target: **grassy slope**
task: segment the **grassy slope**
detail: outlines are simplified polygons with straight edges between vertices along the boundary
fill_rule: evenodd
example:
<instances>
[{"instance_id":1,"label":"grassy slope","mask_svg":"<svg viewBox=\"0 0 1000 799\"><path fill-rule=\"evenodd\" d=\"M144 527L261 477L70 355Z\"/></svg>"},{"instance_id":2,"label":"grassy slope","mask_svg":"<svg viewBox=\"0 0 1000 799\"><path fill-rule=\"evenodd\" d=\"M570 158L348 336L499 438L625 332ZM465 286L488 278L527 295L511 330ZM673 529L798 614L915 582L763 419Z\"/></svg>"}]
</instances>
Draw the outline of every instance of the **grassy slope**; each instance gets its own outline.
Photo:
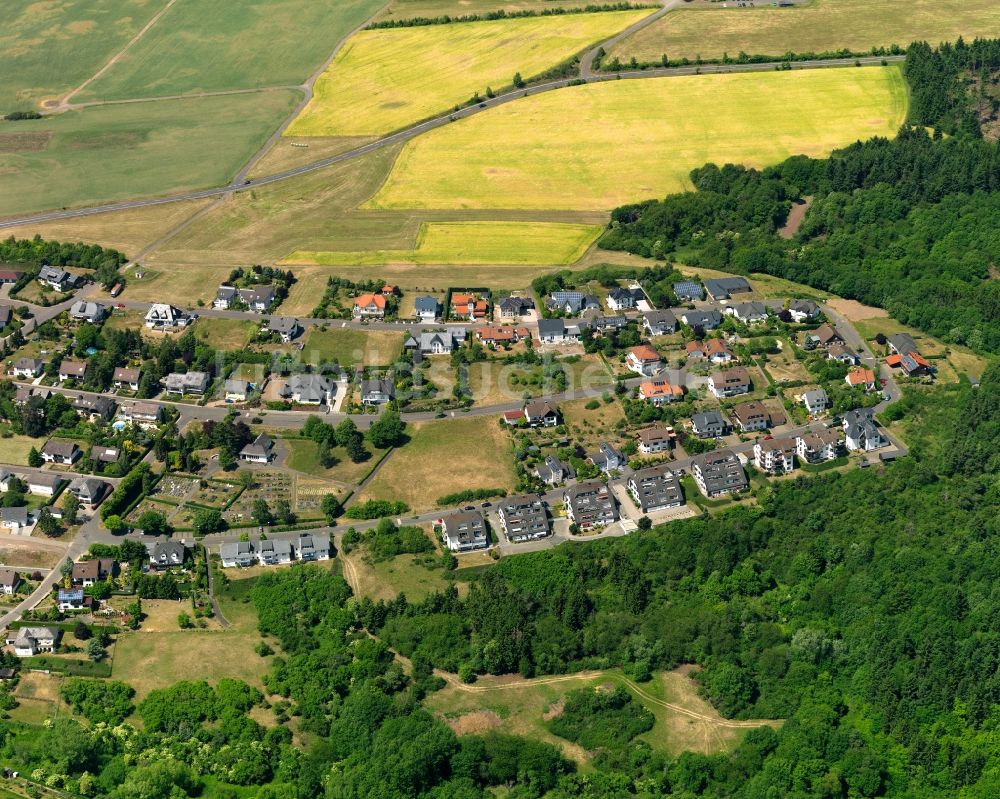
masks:
<instances>
[{"instance_id":1,"label":"grassy slope","mask_svg":"<svg viewBox=\"0 0 1000 799\"><path fill-rule=\"evenodd\" d=\"M46 150L0 154L0 171L4 176L4 190L0 195L0 215L58 207L84 205L142 195L155 195L225 183L265 140L270 133L291 110L300 96L296 91L91 108L33 122L33 130L53 133Z\"/></svg>"},{"instance_id":2,"label":"grassy slope","mask_svg":"<svg viewBox=\"0 0 1000 799\"><path fill-rule=\"evenodd\" d=\"M568 264L578 260L603 229L599 226L509 222L466 222L462 223L425 223L421 228L416 248L409 250L382 250L363 252L322 252L296 251L285 260L290 263L306 262L327 265L378 265L390 263L437 264Z\"/></svg>"},{"instance_id":3,"label":"grassy slope","mask_svg":"<svg viewBox=\"0 0 1000 799\"><path fill-rule=\"evenodd\" d=\"M334 3L306 0L185 0L175 5L122 60L75 99L79 101L168 95L180 93L299 84L324 61L337 41L368 18L381 4L380 0L338 0Z\"/></svg>"},{"instance_id":4,"label":"grassy slope","mask_svg":"<svg viewBox=\"0 0 1000 799\"><path fill-rule=\"evenodd\" d=\"M124 46L165 4L167 0L64 0L60 2L36 2L32 0L6 0L3 6L4 23L0 30L0 114L15 110L28 110L44 99L61 95L83 82L103 66L110 57Z\"/></svg>"},{"instance_id":5,"label":"grassy slope","mask_svg":"<svg viewBox=\"0 0 1000 799\"><path fill-rule=\"evenodd\" d=\"M894 134L905 115L906 90L898 67L694 76L585 85L539 95L480 114L408 142L385 184L367 205L374 208L449 208L604 209L689 188L688 171L709 161L765 165L799 153L819 156L859 138Z\"/></svg>"},{"instance_id":6,"label":"grassy slope","mask_svg":"<svg viewBox=\"0 0 1000 799\"><path fill-rule=\"evenodd\" d=\"M741 51L751 54L781 55L787 52L818 52L845 49L864 53L872 48L897 44L904 47L913 41L926 39L933 44L954 40L961 34L967 39L995 35L1000 23L1000 9L991 0L970 0L961 3L932 0L815 0L800 8L771 8L763 4L757 8L688 8L676 10L612 48L609 57L618 56L624 63L634 56L641 61L659 60L664 52L672 59L687 57L720 58L725 52L734 57Z\"/></svg>"},{"instance_id":7,"label":"grassy slope","mask_svg":"<svg viewBox=\"0 0 1000 799\"><path fill-rule=\"evenodd\" d=\"M358 33L348 42L316 84L314 98L288 130L289 135L354 136L386 133L444 111L491 86L498 88L511 84L515 71L527 79L567 59L590 44L617 33L650 12L644 10L601 14L582 14L365 31Z\"/></svg>"}]
</instances>

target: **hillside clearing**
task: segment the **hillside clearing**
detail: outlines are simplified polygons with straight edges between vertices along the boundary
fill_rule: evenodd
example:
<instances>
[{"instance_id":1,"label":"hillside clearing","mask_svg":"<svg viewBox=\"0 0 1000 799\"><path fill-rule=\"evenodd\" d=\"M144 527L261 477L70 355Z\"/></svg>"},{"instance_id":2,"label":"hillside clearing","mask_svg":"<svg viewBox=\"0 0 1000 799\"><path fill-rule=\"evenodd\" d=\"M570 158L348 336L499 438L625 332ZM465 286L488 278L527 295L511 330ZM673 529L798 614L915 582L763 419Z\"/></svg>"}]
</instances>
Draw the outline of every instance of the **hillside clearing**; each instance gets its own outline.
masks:
<instances>
[{"instance_id":1,"label":"hillside clearing","mask_svg":"<svg viewBox=\"0 0 1000 799\"><path fill-rule=\"evenodd\" d=\"M708 162L763 166L800 153L818 157L860 138L894 135L905 116L907 93L900 70L896 67L709 75L609 82L577 86L537 95L473 116L409 141L383 186L364 208L493 208L598 210L691 188L689 171Z\"/></svg>"}]
</instances>

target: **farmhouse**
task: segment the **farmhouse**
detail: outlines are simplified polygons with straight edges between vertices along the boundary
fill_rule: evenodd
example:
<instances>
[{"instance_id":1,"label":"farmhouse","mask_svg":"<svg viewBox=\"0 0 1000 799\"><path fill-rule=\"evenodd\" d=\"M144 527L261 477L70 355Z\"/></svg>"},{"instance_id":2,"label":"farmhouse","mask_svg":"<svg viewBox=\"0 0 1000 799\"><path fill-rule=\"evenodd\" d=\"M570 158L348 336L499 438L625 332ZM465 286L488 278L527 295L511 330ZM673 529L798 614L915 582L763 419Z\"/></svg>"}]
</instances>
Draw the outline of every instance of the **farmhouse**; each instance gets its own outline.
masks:
<instances>
[{"instance_id":1,"label":"farmhouse","mask_svg":"<svg viewBox=\"0 0 1000 799\"><path fill-rule=\"evenodd\" d=\"M98 323L107 315L107 308L102 304L96 302L83 300L78 300L70 307L69 314L71 320L81 322Z\"/></svg>"},{"instance_id":2,"label":"farmhouse","mask_svg":"<svg viewBox=\"0 0 1000 799\"><path fill-rule=\"evenodd\" d=\"M682 506L684 502L683 491L672 470L666 464L659 464L636 471L628 478L627 489L641 512L646 513Z\"/></svg>"},{"instance_id":3,"label":"farmhouse","mask_svg":"<svg viewBox=\"0 0 1000 799\"><path fill-rule=\"evenodd\" d=\"M702 341L691 340L687 342L685 346L687 357L689 361L707 360L714 365L726 364L734 360L735 356L730 349L726 341L716 338L709 338Z\"/></svg>"},{"instance_id":4,"label":"farmhouse","mask_svg":"<svg viewBox=\"0 0 1000 799\"><path fill-rule=\"evenodd\" d=\"M164 330L185 327L192 321L191 315L169 304L155 303L149 308L145 316L145 328L156 330Z\"/></svg>"},{"instance_id":5,"label":"farmhouse","mask_svg":"<svg viewBox=\"0 0 1000 799\"><path fill-rule=\"evenodd\" d=\"M182 396L186 394L195 395L203 395L209 387L211 380L207 372L197 371L191 371L184 373L170 373L164 378L163 383L166 393Z\"/></svg>"},{"instance_id":6,"label":"farmhouse","mask_svg":"<svg viewBox=\"0 0 1000 799\"><path fill-rule=\"evenodd\" d=\"M744 367L736 367L731 369L713 373L709 379L709 389L716 398L725 398L748 392L752 389L752 383L749 374Z\"/></svg>"},{"instance_id":7,"label":"farmhouse","mask_svg":"<svg viewBox=\"0 0 1000 799\"><path fill-rule=\"evenodd\" d=\"M289 343L297 337L303 331L297 319L289 317L272 317L269 322L267 330L271 333L277 334L283 343Z\"/></svg>"},{"instance_id":8,"label":"farmhouse","mask_svg":"<svg viewBox=\"0 0 1000 799\"><path fill-rule=\"evenodd\" d=\"M421 321L428 322L434 322L441 316L441 304L434 296L422 296L415 299L415 317Z\"/></svg>"},{"instance_id":9,"label":"farmhouse","mask_svg":"<svg viewBox=\"0 0 1000 799\"><path fill-rule=\"evenodd\" d=\"M441 526L443 542L449 550L455 552L463 552L486 548L489 544L485 521L480 511L461 511L437 520L437 524Z\"/></svg>"},{"instance_id":10,"label":"farmhouse","mask_svg":"<svg viewBox=\"0 0 1000 799\"><path fill-rule=\"evenodd\" d=\"M673 291L678 300L682 302L688 302L699 301L704 298L704 291L700 283L692 281L682 281L673 283Z\"/></svg>"},{"instance_id":11,"label":"farmhouse","mask_svg":"<svg viewBox=\"0 0 1000 799\"><path fill-rule=\"evenodd\" d=\"M660 371L663 365L663 363L657 351L649 345L641 345L631 348L626 358L626 365L631 371L644 376L650 376Z\"/></svg>"},{"instance_id":12,"label":"farmhouse","mask_svg":"<svg viewBox=\"0 0 1000 799\"><path fill-rule=\"evenodd\" d=\"M543 538L550 534L549 521L544 504L541 499L533 495L525 495L505 498L497 504L497 515L505 535L510 542L519 542Z\"/></svg>"},{"instance_id":13,"label":"farmhouse","mask_svg":"<svg viewBox=\"0 0 1000 799\"><path fill-rule=\"evenodd\" d=\"M323 375L312 373L291 375L279 392L279 396L296 404L307 405L332 405L332 397L335 391L335 384Z\"/></svg>"},{"instance_id":14,"label":"farmhouse","mask_svg":"<svg viewBox=\"0 0 1000 799\"><path fill-rule=\"evenodd\" d=\"M541 482L553 486L570 479L574 477L574 470L554 455L548 455L543 462L537 465L533 473Z\"/></svg>"},{"instance_id":15,"label":"farmhouse","mask_svg":"<svg viewBox=\"0 0 1000 799\"><path fill-rule=\"evenodd\" d=\"M82 361L63 361L60 365L58 375L59 382L64 382L68 380L82 380L86 371L87 363Z\"/></svg>"},{"instance_id":16,"label":"farmhouse","mask_svg":"<svg viewBox=\"0 0 1000 799\"><path fill-rule=\"evenodd\" d=\"M360 388L362 403L366 405L383 405L393 400L395 396L395 388L392 380L387 378L380 378L362 380Z\"/></svg>"},{"instance_id":17,"label":"farmhouse","mask_svg":"<svg viewBox=\"0 0 1000 799\"><path fill-rule=\"evenodd\" d=\"M387 302L385 296L380 294L366 293L356 298L353 306L352 315L355 319L383 319L385 315Z\"/></svg>"},{"instance_id":18,"label":"farmhouse","mask_svg":"<svg viewBox=\"0 0 1000 799\"><path fill-rule=\"evenodd\" d=\"M44 362L38 359L23 357L15 361L11 370L13 377L34 378L39 376L42 372L44 368Z\"/></svg>"},{"instance_id":19,"label":"farmhouse","mask_svg":"<svg viewBox=\"0 0 1000 799\"><path fill-rule=\"evenodd\" d=\"M729 429L729 424L722 414L714 410L695 413L691 417L692 431L700 438L717 438L725 435Z\"/></svg>"},{"instance_id":20,"label":"farmhouse","mask_svg":"<svg viewBox=\"0 0 1000 799\"><path fill-rule=\"evenodd\" d=\"M657 310L644 313L642 317L643 321L643 327L649 336L653 336L666 335L675 332L678 328L678 322L674 313L669 310Z\"/></svg>"},{"instance_id":21,"label":"farmhouse","mask_svg":"<svg viewBox=\"0 0 1000 799\"><path fill-rule=\"evenodd\" d=\"M774 426L771 412L760 401L751 401L738 404L730 409L733 418L743 433L761 430Z\"/></svg>"},{"instance_id":22,"label":"farmhouse","mask_svg":"<svg viewBox=\"0 0 1000 799\"><path fill-rule=\"evenodd\" d=\"M597 526L605 526L617 520L618 516L617 505L611 492L605 483L596 480L580 483L564 490L563 498L568 518L582 530Z\"/></svg>"},{"instance_id":23,"label":"farmhouse","mask_svg":"<svg viewBox=\"0 0 1000 799\"><path fill-rule=\"evenodd\" d=\"M796 453L800 460L810 464L819 463L837 458L840 454L843 444L839 431L833 429L799 435L796 440Z\"/></svg>"},{"instance_id":24,"label":"farmhouse","mask_svg":"<svg viewBox=\"0 0 1000 799\"><path fill-rule=\"evenodd\" d=\"M256 463L269 463L273 457L273 442L267 434L262 433L257 436L255 440L242 448L239 454L240 460Z\"/></svg>"},{"instance_id":25,"label":"farmhouse","mask_svg":"<svg viewBox=\"0 0 1000 799\"><path fill-rule=\"evenodd\" d=\"M648 401L657 406L667 403L683 400L684 396L684 387L665 380L654 380L641 383L638 389L638 398Z\"/></svg>"},{"instance_id":26,"label":"farmhouse","mask_svg":"<svg viewBox=\"0 0 1000 799\"><path fill-rule=\"evenodd\" d=\"M725 314L733 316L740 321L749 324L765 322L768 316L766 307L762 302L756 301L738 303L728 306L724 310Z\"/></svg>"},{"instance_id":27,"label":"farmhouse","mask_svg":"<svg viewBox=\"0 0 1000 799\"><path fill-rule=\"evenodd\" d=\"M127 389L133 391L138 391L141 374L141 368L123 368L119 367L114 370L113 375L113 381L115 389L120 390Z\"/></svg>"},{"instance_id":28,"label":"farmhouse","mask_svg":"<svg viewBox=\"0 0 1000 799\"><path fill-rule=\"evenodd\" d=\"M68 465L73 464L78 457L82 454L80 449L75 442L49 439L42 448L41 455L44 462Z\"/></svg>"},{"instance_id":29,"label":"farmhouse","mask_svg":"<svg viewBox=\"0 0 1000 799\"><path fill-rule=\"evenodd\" d=\"M790 304L788 308L789 313L793 321L800 323L810 321L818 318L820 311L819 306L811 300L801 299L795 299Z\"/></svg>"},{"instance_id":30,"label":"farmhouse","mask_svg":"<svg viewBox=\"0 0 1000 799\"><path fill-rule=\"evenodd\" d=\"M853 369L846 375L845 380L850 387L862 387L867 391L873 391L876 387L876 377L875 373L872 369L864 368Z\"/></svg>"},{"instance_id":31,"label":"farmhouse","mask_svg":"<svg viewBox=\"0 0 1000 799\"><path fill-rule=\"evenodd\" d=\"M722 316L719 311L713 309L709 310L686 310L681 312L680 317L681 321L689 327L705 330L715 329L721 325L723 320Z\"/></svg>"},{"instance_id":32,"label":"farmhouse","mask_svg":"<svg viewBox=\"0 0 1000 799\"><path fill-rule=\"evenodd\" d=\"M57 628L31 626L9 630L6 643L13 646L15 654L21 658L34 656L43 653L54 652L62 632Z\"/></svg>"},{"instance_id":33,"label":"farmhouse","mask_svg":"<svg viewBox=\"0 0 1000 799\"><path fill-rule=\"evenodd\" d=\"M818 415L829 409L831 404L828 396L824 389L820 388L808 390L800 395L800 399L810 415Z\"/></svg>"},{"instance_id":34,"label":"farmhouse","mask_svg":"<svg viewBox=\"0 0 1000 799\"><path fill-rule=\"evenodd\" d=\"M754 446L754 461L758 469L770 474L785 474L795 469L795 456L797 448L797 440L790 438L777 438L758 441Z\"/></svg>"},{"instance_id":35,"label":"farmhouse","mask_svg":"<svg viewBox=\"0 0 1000 799\"><path fill-rule=\"evenodd\" d=\"M692 474L698 487L706 497L711 498L741 491L747 488L748 482L744 469L737 456L730 449L723 449L695 456L692 460Z\"/></svg>"},{"instance_id":36,"label":"farmhouse","mask_svg":"<svg viewBox=\"0 0 1000 799\"><path fill-rule=\"evenodd\" d=\"M246 380L230 378L226 380L224 384L224 394L226 402L241 402L245 401L251 392L251 384Z\"/></svg>"},{"instance_id":37,"label":"farmhouse","mask_svg":"<svg viewBox=\"0 0 1000 799\"><path fill-rule=\"evenodd\" d=\"M638 431L637 436L637 440L638 450L643 454L652 454L669 450L673 448L675 436L673 428L667 428L655 426Z\"/></svg>"}]
</instances>

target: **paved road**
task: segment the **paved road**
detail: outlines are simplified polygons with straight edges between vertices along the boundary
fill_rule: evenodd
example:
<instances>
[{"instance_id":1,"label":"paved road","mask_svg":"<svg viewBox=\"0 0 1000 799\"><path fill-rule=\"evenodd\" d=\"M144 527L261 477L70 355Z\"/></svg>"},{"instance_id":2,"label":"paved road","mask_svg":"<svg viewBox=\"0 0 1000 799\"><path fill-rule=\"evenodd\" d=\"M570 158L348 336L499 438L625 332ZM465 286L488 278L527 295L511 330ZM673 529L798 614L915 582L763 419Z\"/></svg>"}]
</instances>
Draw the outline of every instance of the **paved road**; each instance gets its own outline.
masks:
<instances>
[{"instance_id":1,"label":"paved road","mask_svg":"<svg viewBox=\"0 0 1000 799\"><path fill-rule=\"evenodd\" d=\"M601 74L594 71L593 64L599 52L607 53L617 44L656 21L675 8L683 4L683 0L663 0L663 7L633 24L619 33L597 45L583 55L580 62L579 76L583 79L589 80Z\"/></svg>"}]
</instances>

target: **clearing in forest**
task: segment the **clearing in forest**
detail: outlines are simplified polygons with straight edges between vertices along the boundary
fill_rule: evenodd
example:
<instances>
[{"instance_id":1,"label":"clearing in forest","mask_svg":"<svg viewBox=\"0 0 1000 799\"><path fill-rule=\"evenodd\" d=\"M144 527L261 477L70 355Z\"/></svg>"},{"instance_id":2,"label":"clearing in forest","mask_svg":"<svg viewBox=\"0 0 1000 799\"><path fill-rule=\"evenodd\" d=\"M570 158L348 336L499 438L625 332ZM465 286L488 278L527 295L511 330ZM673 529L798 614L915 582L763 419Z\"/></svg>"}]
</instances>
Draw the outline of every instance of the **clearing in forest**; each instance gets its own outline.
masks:
<instances>
[{"instance_id":1,"label":"clearing in forest","mask_svg":"<svg viewBox=\"0 0 1000 799\"><path fill-rule=\"evenodd\" d=\"M289 136L361 136L387 133L448 110L479 93L511 86L516 72L526 80L562 63L592 44L617 33L651 12L647 10L576 14L360 31L346 43L316 84L313 99L287 130Z\"/></svg>"},{"instance_id":2,"label":"clearing in forest","mask_svg":"<svg viewBox=\"0 0 1000 799\"><path fill-rule=\"evenodd\" d=\"M934 45L942 41L953 41L961 35L968 39L994 35L1000 24L1000 8L990 0L970 0L960 3L943 3L938 0L815 0L793 8L773 8L762 2L753 8L707 6L683 8L675 10L611 48L607 61L616 57L624 64L634 57L641 62L659 61L665 52L671 61L686 58L721 59L725 53L734 59L740 53L780 57L787 53L822 53L845 49L854 52L868 52L875 47L906 46L914 41L925 40Z\"/></svg>"},{"instance_id":3,"label":"clearing in forest","mask_svg":"<svg viewBox=\"0 0 1000 799\"><path fill-rule=\"evenodd\" d=\"M448 264L560 265L573 263L580 258L601 232L601 226L536 222L461 222L439 223L422 223L415 247L407 250L385 250L350 252L295 251L283 263L313 263L323 265Z\"/></svg>"},{"instance_id":4,"label":"clearing in forest","mask_svg":"<svg viewBox=\"0 0 1000 799\"><path fill-rule=\"evenodd\" d=\"M438 129L407 143L383 186L364 208L478 208L599 210L691 188L689 171L708 162L766 166L798 153L821 157L858 139L894 135L906 114L907 92L900 69L894 66L693 76L619 81L575 86L519 100Z\"/></svg>"}]
</instances>

